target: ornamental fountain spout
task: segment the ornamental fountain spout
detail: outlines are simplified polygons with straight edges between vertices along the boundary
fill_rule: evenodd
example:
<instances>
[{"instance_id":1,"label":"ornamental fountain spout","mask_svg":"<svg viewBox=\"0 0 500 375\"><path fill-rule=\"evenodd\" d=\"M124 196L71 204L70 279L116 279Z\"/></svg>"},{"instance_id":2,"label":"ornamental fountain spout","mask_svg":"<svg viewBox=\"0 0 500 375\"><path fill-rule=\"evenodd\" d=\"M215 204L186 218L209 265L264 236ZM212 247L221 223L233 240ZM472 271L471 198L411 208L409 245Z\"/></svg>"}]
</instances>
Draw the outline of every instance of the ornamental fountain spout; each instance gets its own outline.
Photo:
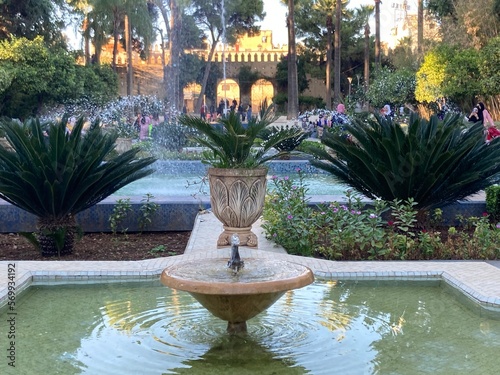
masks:
<instances>
[{"instance_id":1,"label":"ornamental fountain spout","mask_svg":"<svg viewBox=\"0 0 500 375\"><path fill-rule=\"evenodd\" d=\"M239 252L239 246L240 242L239 238L237 234L233 234L231 238L231 257L229 261L228 262L228 268L232 269L234 273L236 273L241 269L244 267L244 262L241 258Z\"/></svg>"},{"instance_id":2,"label":"ornamental fountain spout","mask_svg":"<svg viewBox=\"0 0 500 375\"><path fill-rule=\"evenodd\" d=\"M227 329L228 334L247 333L247 321L267 309L289 290L301 288L312 283L314 279L313 273L308 267L288 261L261 257L247 257L244 263L239 254L239 239L237 235L232 235L231 258L225 262L221 257L202 259L183 260L164 269L161 276L161 281L165 286L190 293L198 302L215 316L228 322Z\"/></svg>"}]
</instances>

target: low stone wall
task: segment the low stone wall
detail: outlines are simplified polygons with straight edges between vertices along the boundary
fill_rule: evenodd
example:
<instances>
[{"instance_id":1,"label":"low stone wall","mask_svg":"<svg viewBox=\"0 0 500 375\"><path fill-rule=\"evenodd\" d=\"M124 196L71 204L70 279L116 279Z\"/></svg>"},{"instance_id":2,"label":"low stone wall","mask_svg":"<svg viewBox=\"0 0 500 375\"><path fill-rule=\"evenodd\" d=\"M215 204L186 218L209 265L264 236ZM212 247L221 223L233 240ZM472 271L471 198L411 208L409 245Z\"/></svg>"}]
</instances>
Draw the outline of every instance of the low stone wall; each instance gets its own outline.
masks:
<instances>
[{"instance_id":1,"label":"low stone wall","mask_svg":"<svg viewBox=\"0 0 500 375\"><path fill-rule=\"evenodd\" d=\"M198 199L188 196L186 197L158 197L154 199L154 202L160 205L160 209L151 217L151 224L145 228L148 231L188 231L192 230L196 216L200 210L206 209L210 207L209 197L202 197ZM110 232L109 218L112 213L116 200L113 198L108 198L92 207L80 213L76 217L77 223L81 226L84 232ZM0 233L30 232L35 230L36 224L36 217L14 206L2 201L0 204ZM139 222L141 202L141 197L129 197L132 204L132 210L120 225L120 228L128 228L128 232L132 232L139 231ZM127 197L119 197L122 199Z\"/></svg>"}]
</instances>

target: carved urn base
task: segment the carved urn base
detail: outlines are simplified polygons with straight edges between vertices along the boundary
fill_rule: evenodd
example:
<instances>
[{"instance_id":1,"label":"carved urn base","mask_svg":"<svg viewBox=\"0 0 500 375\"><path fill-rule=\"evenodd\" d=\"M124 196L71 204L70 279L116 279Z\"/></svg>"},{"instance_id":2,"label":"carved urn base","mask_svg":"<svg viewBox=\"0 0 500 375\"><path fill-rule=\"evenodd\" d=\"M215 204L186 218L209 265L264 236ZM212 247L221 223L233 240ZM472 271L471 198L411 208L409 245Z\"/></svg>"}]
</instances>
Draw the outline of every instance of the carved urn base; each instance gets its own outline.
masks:
<instances>
[{"instance_id":1,"label":"carved urn base","mask_svg":"<svg viewBox=\"0 0 500 375\"><path fill-rule=\"evenodd\" d=\"M257 237L251 230L252 226L262 214L266 192L267 182L266 178L267 174L267 168L247 169L235 169L209 168L208 173L209 177L211 204L212 211L217 218L222 222L224 231L219 237L217 244L218 248L231 247L231 238L233 234L237 234L240 239L240 246L257 247L258 243Z\"/></svg>"}]
</instances>

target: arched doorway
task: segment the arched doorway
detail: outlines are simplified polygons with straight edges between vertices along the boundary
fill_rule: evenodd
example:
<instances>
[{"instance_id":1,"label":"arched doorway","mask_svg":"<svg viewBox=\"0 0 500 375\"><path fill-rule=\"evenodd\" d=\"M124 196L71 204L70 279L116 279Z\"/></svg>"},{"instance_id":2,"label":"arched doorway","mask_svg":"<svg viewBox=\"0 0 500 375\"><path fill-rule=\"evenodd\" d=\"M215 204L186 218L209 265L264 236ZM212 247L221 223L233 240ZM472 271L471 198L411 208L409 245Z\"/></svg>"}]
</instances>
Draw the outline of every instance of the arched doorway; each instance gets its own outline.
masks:
<instances>
[{"instance_id":1,"label":"arched doorway","mask_svg":"<svg viewBox=\"0 0 500 375\"><path fill-rule=\"evenodd\" d=\"M238 83L232 79L227 79L220 81L217 87L217 105L222 99L223 103L225 100L227 104L227 108L229 108L234 100L240 105L240 89Z\"/></svg>"},{"instance_id":2,"label":"arched doorway","mask_svg":"<svg viewBox=\"0 0 500 375\"><path fill-rule=\"evenodd\" d=\"M251 100L252 106L254 113L260 111L262 103L267 99L268 106L272 101L273 96L274 98L274 89L273 84L269 81L264 79L260 79L252 85L251 92Z\"/></svg>"}]
</instances>

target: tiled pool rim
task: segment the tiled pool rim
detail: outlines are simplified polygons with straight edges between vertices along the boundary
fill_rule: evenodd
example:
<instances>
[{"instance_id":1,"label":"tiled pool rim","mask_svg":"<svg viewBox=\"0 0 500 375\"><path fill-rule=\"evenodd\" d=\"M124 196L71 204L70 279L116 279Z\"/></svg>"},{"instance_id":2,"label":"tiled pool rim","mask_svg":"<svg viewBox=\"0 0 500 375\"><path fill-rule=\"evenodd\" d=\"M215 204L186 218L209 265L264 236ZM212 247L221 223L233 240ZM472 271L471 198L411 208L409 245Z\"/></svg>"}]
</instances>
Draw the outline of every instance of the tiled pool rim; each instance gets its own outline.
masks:
<instances>
[{"instance_id":1,"label":"tiled pool rim","mask_svg":"<svg viewBox=\"0 0 500 375\"><path fill-rule=\"evenodd\" d=\"M276 246L265 239L258 223L256 232L259 237L259 250L240 248L242 258L275 258L302 264L311 268L318 279L348 280L440 280L459 292L473 302L487 311L500 312L500 268L487 262L479 261L388 261L340 262L289 255L281 248ZM8 264L15 264L16 295L34 283L83 282L91 283L118 280L157 279L164 268L184 260L218 258L224 263L229 255L229 249L205 250L206 243L214 243L222 228L220 224L211 213L197 215L189 244L184 255L137 261L0 261L0 307L8 302Z\"/></svg>"}]
</instances>

